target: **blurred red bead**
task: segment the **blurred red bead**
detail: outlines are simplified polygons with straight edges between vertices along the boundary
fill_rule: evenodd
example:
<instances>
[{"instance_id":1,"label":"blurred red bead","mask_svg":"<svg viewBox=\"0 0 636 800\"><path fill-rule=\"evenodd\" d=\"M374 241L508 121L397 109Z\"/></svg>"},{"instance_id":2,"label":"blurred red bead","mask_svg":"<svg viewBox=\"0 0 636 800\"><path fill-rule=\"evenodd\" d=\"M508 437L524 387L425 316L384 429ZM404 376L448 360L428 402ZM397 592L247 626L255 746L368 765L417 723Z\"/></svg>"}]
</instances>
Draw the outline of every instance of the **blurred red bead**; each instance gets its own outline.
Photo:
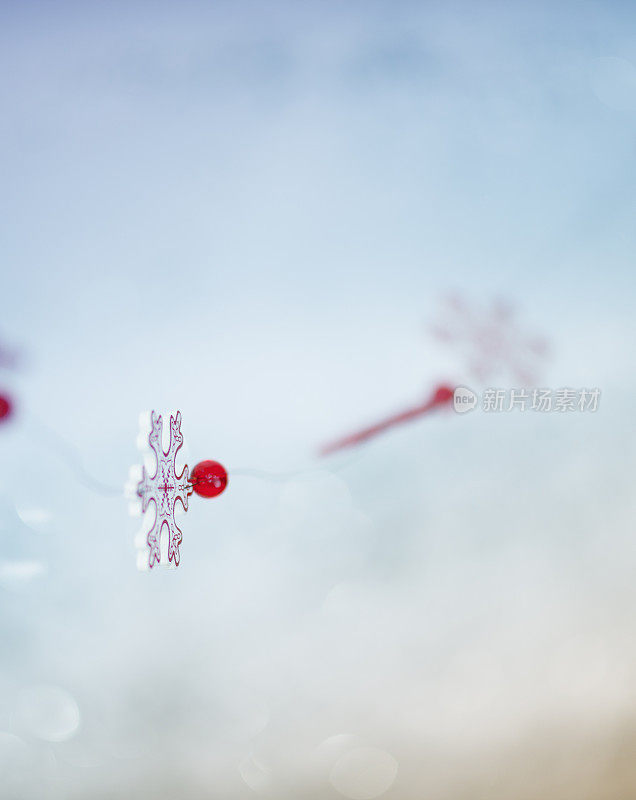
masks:
<instances>
[{"instance_id":1,"label":"blurred red bead","mask_svg":"<svg viewBox=\"0 0 636 800\"><path fill-rule=\"evenodd\" d=\"M6 419L11 415L12 411L12 404L8 397L0 394L0 421L4 421Z\"/></svg>"},{"instance_id":2,"label":"blurred red bead","mask_svg":"<svg viewBox=\"0 0 636 800\"><path fill-rule=\"evenodd\" d=\"M190 478L194 492L203 497L214 497L219 495L225 490L228 478L225 468L218 462L211 460L207 460L197 463L191 473Z\"/></svg>"},{"instance_id":3,"label":"blurred red bead","mask_svg":"<svg viewBox=\"0 0 636 800\"><path fill-rule=\"evenodd\" d=\"M454 389L444 385L440 385L436 390L433 397L433 401L434 405L450 403L453 399L454 393Z\"/></svg>"}]
</instances>

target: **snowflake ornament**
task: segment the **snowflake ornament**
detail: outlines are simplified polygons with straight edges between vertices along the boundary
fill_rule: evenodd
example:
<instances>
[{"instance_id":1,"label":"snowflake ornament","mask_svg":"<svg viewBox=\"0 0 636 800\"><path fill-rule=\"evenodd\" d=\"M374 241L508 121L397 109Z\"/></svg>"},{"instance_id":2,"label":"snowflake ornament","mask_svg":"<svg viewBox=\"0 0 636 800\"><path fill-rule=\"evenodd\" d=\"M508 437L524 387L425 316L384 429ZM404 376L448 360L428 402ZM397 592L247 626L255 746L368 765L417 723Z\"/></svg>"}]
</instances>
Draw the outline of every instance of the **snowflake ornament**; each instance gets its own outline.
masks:
<instances>
[{"instance_id":1,"label":"snowflake ornament","mask_svg":"<svg viewBox=\"0 0 636 800\"><path fill-rule=\"evenodd\" d=\"M161 563L178 567L180 560L180 545L182 541L182 533L175 521L175 512L179 502L184 512L188 510L188 499L193 490L187 464L178 475L176 464L176 456L183 443L183 435L181 431L181 414L178 410L176 416L170 416L170 440L168 450L164 452L162 443L163 417L153 411L143 424L139 445L150 457L150 463L131 471L130 489L134 490L137 508L145 515L151 503L155 506L155 516L152 527L143 526L137 537L137 545L139 549L138 562L140 569L152 568ZM167 561L162 559L161 537L167 532Z\"/></svg>"},{"instance_id":2,"label":"snowflake ornament","mask_svg":"<svg viewBox=\"0 0 636 800\"><path fill-rule=\"evenodd\" d=\"M512 308L504 302L495 301L489 310L473 309L460 295L454 294L445 299L441 320L432 327L431 332L436 339L455 348L463 358L472 377L481 382L499 375L511 375L523 385L530 385L535 379L536 372L548 353L548 343L544 338L526 335L516 323Z\"/></svg>"},{"instance_id":3,"label":"snowflake ornament","mask_svg":"<svg viewBox=\"0 0 636 800\"><path fill-rule=\"evenodd\" d=\"M19 362L18 352L9 348L0 341L0 368L9 369L16 369Z\"/></svg>"},{"instance_id":4,"label":"snowflake ornament","mask_svg":"<svg viewBox=\"0 0 636 800\"><path fill-rule=\"evenodd\" d=\"M18 365L18 356L17 351L10 349L0 340L0 369L15 370ZM8 395L2 390L0 394L0 423L9 420L12 415L13 409L13 401L10 395Z\"/></svg>"}]
</instances>

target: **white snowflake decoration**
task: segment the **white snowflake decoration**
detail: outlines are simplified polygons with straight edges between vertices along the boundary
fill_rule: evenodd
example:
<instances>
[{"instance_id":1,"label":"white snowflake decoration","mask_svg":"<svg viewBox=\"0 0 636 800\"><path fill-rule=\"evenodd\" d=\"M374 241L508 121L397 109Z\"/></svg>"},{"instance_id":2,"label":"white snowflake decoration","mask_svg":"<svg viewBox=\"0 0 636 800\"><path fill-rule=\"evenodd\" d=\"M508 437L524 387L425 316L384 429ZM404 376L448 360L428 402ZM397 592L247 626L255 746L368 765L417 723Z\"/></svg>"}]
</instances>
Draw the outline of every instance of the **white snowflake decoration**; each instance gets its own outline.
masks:
<instances>
[{"instance_id":1,"label":"white snowflake decoration","mask_svg":"<svg viewBox=\"0 0 636 800\"><path fill-rule=\"evenodd\" d=\"M179 547L182 541L182 533L175 521L175 512L178 501L186 512L188 508L188 498L192 491L187 464L179 475L176 471L176 456L183 443L183 435L181 431L181 414L178 410L176 417L170 416L170 441L168 451L164 452L162 444L163 421L162 416L152 411L150 417L150 427L149 434L147 424L142 432L143 438L140 443L146 452L150 448L151 460L154 453L154 475L144 465L141 470L141 477L134 490L141 503L141 513L145 515L151 502L155 507L155 518L152 526L149 530L144 525L136 541L142 552L138 561L139 568L152 568L157 564L162 563L161 548L161 537L165 529L168 534L167 565L179 566L180 552ZM130 474L134 481L135 475Z\"/></svg>"}]
</instances>

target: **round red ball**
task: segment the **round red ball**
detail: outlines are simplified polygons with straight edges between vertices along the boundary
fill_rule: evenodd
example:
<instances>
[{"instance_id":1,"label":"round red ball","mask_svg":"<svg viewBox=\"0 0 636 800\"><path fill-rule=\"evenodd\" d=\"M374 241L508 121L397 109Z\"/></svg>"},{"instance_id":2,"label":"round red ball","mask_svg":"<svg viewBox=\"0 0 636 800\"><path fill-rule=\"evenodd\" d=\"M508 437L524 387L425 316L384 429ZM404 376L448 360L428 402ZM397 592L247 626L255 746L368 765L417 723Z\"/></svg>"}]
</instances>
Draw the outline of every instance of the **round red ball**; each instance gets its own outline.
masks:
<instances>
[{"instance_id":1,"label":"round red ball","mask_svg":"<svg viewBox=\"0 0 636 800\"><path fill-rule=\"evenodd\" d=\"M215 497L222 493L226 488L228 479L227 472L221 464L212 460L207 460L197 463L191 473L190 477L194 492L203 497Z\"/></svg>"},{"instance_id":2,"label":"round red ball","mask_svg":"<svg viewBox=\"0 0 636 800\"><path fill-rule=\"evenodd\" d=\"M4 421L6 419L11 415L13 408L12 404L9 398L3 395L0 395L0 421Z\"/></svg>"},{"instance_id":3,"label":"round red ball","mask_svg":"<svg viewBox=\"0 0 636 800\"><path fill-rule=\"evenodd\" d=\"M454 390L450 387L445 385L439 385L436 390L433 397L433 403L436 405L440 405L450 403L453 399L454 394Z\"/></svg>"}]
</instances>

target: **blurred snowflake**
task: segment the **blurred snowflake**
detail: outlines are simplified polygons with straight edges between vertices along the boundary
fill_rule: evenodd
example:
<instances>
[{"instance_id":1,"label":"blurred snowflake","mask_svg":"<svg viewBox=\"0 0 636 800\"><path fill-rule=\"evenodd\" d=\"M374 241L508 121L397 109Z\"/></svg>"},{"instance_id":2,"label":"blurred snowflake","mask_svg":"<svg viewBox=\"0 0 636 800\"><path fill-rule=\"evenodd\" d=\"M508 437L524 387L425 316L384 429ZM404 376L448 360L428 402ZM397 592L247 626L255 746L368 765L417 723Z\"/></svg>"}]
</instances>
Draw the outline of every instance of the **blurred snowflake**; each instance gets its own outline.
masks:
<instances>
[{"instance_id":1,"label":"blurred snowflake","mask_svg":"<svg viewBox=\"0 0 636 800\"><path fill-rule=\"evenodd\" d=\"M11 348L0 340L0 368L13 370L17 368L19 364L19 354L15 349ZM4 389L0 389L0 422L8 420L12 415L14 403L10 395L8 395Z\"/></svg>"},{"instance_id":2,"label":"blurred snowflake","mask_svg":"<svg viewBox=\"0 0 636 800\"><path fill-rule=\"evenodd\" d=\"M544 337L528 335L516 322L512 306L500 300L495 300L487 310L473 308L460 294L451 294L444 300L441 317L430 329L435 339L454 348L466 365L470 377L481 382L500 376L510 376L525 386L533 384L542 363L548 355L549 350L548 341Z\"/></svg>"},{"instance_id":3,"label":"blurred snowflake","mask_svg":"<svg viewBox=\"0 0 636 800\"><path fill-rule=\"evenodd\" d=\"M0 341L0 368L9 369L14 369L18 367L20 359L19 354L17 350L8 346L5 342Z\"/></svg>"}]
</instances>

